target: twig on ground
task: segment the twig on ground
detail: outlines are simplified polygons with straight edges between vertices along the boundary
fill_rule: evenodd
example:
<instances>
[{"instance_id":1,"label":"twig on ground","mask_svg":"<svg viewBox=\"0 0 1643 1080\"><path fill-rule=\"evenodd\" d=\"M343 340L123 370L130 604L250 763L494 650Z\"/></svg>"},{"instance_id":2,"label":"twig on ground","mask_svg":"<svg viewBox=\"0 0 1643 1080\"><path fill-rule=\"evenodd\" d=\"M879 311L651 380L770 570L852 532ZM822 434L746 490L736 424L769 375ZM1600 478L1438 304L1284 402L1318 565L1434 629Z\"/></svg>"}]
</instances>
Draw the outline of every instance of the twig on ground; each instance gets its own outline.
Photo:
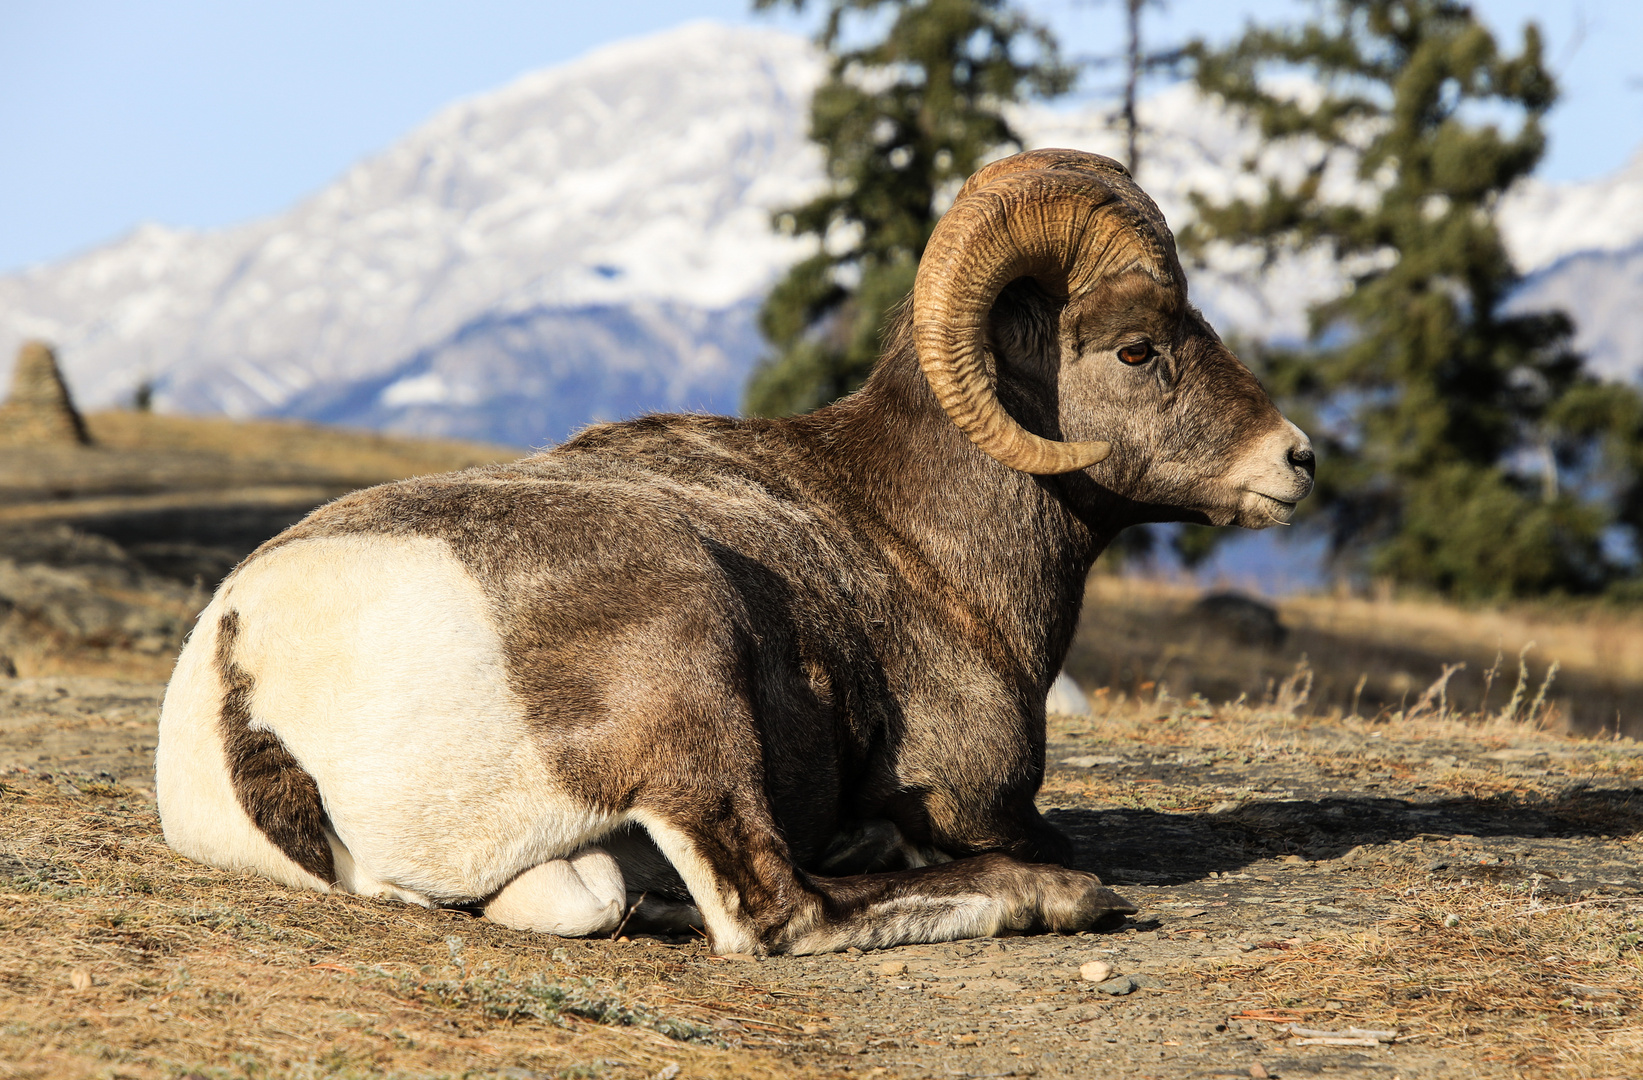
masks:
<instances>
[{"instance_id":1,"label":"twig on ground","mask_svg":"<svg viewBox=\"0 0 1643 1080\"><path fill-rule=\"evenodd\" d=\"M1398 1037L1398 1030L1383 1030L1349 1027L1342 1031L1334 1031L1306 1028L1290 1023L1285 1030L1291 1035L1300 1037L1295 1040L1295 1045L1377 1045L1382 1042L1391 1043Z\"/></svg>"},{"instance_id":2,"label":"twig on ground","mask_svg":"<svg viewBox=\"0 0 1643 1080\"><path fill-rule=\"evenodd\" d=\"M640 894L639 899L630 905L626 913L616 929L610 936L610 940L617 940L620 936L634 913L648 895L648 890Z\"/></svg>"}]
</instances>

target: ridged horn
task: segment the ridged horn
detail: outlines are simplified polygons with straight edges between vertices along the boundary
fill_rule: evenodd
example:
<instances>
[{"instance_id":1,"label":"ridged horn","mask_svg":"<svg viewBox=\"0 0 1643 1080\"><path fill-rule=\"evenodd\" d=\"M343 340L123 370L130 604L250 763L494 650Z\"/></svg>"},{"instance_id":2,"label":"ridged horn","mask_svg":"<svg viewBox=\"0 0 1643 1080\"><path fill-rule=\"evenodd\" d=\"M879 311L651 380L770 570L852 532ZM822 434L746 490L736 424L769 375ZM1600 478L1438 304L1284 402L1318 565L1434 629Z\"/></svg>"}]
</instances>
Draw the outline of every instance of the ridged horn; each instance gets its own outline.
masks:
<instances>
[{"instance_id":1,"label":"ridged horn","mask_svg":"<svg viewBox=\"0 0 1643 1080\"><path fill-rule=\"evenodd\" d=\"M917 271L912 304L917 358L937 399L954 423L982 450L1010 468L1041 475L1076 471L1101 461L1111 452L1109 443L1050 441L1025 430L1002 407L985 362L985 333L988 314L1002 289L1017 278L1032 277L1053 294L1074 297L1111 275L1139 268L1167 286L1179 283L1180 269L1162 215L1119 163L1105 157L1072 150L1038 150L1000 160L974 174L934 230Z\"/></svg>"}]
</instances>

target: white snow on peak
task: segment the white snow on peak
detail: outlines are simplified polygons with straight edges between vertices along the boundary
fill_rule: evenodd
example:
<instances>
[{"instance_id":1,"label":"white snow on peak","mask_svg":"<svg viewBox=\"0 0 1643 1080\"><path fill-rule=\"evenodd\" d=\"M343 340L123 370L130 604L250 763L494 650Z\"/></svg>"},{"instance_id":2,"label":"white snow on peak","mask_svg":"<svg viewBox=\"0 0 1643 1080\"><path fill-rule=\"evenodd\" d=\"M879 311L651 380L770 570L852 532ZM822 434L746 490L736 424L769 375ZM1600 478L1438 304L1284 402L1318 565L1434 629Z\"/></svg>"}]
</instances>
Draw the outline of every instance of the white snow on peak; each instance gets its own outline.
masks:
<instances>
[{"instance_id":1,"label":"white snow on peak","mask_svg":"<svg viewBox=\"0 0 1643 1080\"><path fill-rule=\"evenodd\" d=\"M1531 180L1509 194L1502 202L1500 217L1503 236L1519 270L1527 274L1542 270L1566 257L1580 252L1621 252L1643 243L1643 150L1637 151L1619 171L1591 182L1555 184Z\"/></svg>"}]
</instances>

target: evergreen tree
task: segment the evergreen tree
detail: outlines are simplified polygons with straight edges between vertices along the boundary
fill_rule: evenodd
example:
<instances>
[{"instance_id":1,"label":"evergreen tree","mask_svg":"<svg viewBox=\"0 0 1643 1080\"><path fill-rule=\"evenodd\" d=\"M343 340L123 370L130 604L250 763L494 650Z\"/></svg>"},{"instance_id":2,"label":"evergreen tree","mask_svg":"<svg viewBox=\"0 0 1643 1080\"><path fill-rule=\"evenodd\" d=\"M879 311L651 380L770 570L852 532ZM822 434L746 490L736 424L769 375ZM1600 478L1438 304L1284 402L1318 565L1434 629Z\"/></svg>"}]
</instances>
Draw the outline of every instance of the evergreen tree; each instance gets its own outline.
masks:
<instances>
[{"instance_id":1,"label":"evergreen tree","mask_svg":"<svg viewBox=\"0 0 1643 1080\"><path fill-rule=\"evenodd\" d=\"M879 331L886 312L910 292L919 258L937 219L964 179L1002 147L1019 148L1020 141L1003 114L1005 107L1032 94L1051 95L1064 91L1072 79L1050 35L1001 0L825 0L826 14L818 40L831 56L829 75L812 97L810 137L824 148L829 190L804 205L777 214L776 227L822 241L821 251L798 264L775 286L760 312L760 328L775 351L757 367L746 391L744 407L752 415L778 415L813 410L859 387L879 354ZM754 0L759 10L784 5L802 11L807 0Z\"/></svg>"},{"instance_id":2,"label":"evergreen tree","mask_svg":"<svg viewBox=\"0 0 1643 1080\"><path fill-rule=\"evenodd\" d=\"M1202 198L1188 244L1261 244L1268 256L1322 245L1353 274L1347 294L1314 310L1310 347L1264 357L1268 384L1322 436L1319 500L1329 516L1338 557L1364 570L1454 595L1477 597L1595 591L1635 572L1603 542L1606 529L1640 523L1637 436L1643 413L1632 390L1595 382L1570 347L1571 322L1562 312L1506 313L1504 305L1519 282L1492 217L1500 195L1535 168L1545 145L1540 121L1557 96L1534 24L1525 27L1521 51L1507 56L1465 5L1449 0L1329 0L1314 19L1292 29L1251 28L1227 49L1191 48L1198 86L1256 122L1264 139L1305 168L1266 172L1264 198L1216 204ZM1269 76L1300 71L1315 82L1313 87L1276 89Z\"/></svg>"},{"instance_id":3,"label":"evergreen tree","mask_svg":"<svg viewBox=\"0 0 1643 1080\"><path fill-rule=\"evenodd\" d=\"M1125 25L1124 51L1117 55L1099 58L1093 62L1098 65L1119 64L1123 67L1123 83L1120 89L1120 103L1115 117L1121 124L1126 137L1126 164L1132 174L1138 175L1142 156L1142 125L1139 118L1138 105L1142 79L1160 70L1173 71L1183 57L1180 49L1148 51L1143 44L1142 17L1147 8L1164 8L1164 0L1118 0L1124 9Z\"/></svg>"}]
</instances>

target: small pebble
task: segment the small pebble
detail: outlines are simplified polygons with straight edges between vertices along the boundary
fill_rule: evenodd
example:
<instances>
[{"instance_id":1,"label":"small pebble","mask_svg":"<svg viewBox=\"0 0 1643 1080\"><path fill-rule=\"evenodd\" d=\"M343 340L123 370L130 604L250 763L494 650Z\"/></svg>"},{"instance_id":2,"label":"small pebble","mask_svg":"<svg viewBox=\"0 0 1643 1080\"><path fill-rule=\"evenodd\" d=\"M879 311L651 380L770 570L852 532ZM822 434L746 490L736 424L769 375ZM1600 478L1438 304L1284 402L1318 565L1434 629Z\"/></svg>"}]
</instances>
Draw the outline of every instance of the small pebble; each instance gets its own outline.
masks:
<instances>
[{"instance_id":1,"label":"small pebble","mask_svg":"<svg viewBox=\"0 0 1643 1080\"><path fill-rule=\"evenodd\" d=\"M1132 976L1120 976L1099 984L1094 988L1099 992L1115 996L1125 996L1135 991L1139 987L1137 982Z\"/></svg>"},{"instance_id":2,"label":"small pebble","mask_svg":"<svg viewBox=\"0 0 1643 1080\"><path fill-rule=\"evenodd\" d=\"M75 991L83 991L88 989L94 984L89 969L83 966L73 968L69 974L69 981L71 988Z\"/></svg>"},{"instance_id":3,"label":"small pebble","mask_svg":"<svg viewBox=\"0 0 1643 1080\"><path fill-rule=\"evenodd\" d=\"M1443 925L1449 928L1457 927L1460 923L1460 917L1455 914L1449 914L1444 918Z\"/></svg>"},{"instance_id":4,"label":"small pebble","mask_svg":"<svg viewBox=\"0 0 1643 1080\"><path fill-rule=\"evenodd\" d=\"M1111 978L1114 970L1112 964L1104 961L1090 961L1081 965L1079 970L1081 978L1086 981L1098 983L1105 982Z\"/></svg>"},{"instance_id":5,"label":"small pebble","mask_svg":"<svg viewBox=\"0 0 1643 1080\"><path fill-rule=\"evenodd\" d=\"M878 973L884 976L893 976L900 975L906 972L907 966L905 962L895 961L881 963L877 967Z\"/></svg>"}]
</instances>

